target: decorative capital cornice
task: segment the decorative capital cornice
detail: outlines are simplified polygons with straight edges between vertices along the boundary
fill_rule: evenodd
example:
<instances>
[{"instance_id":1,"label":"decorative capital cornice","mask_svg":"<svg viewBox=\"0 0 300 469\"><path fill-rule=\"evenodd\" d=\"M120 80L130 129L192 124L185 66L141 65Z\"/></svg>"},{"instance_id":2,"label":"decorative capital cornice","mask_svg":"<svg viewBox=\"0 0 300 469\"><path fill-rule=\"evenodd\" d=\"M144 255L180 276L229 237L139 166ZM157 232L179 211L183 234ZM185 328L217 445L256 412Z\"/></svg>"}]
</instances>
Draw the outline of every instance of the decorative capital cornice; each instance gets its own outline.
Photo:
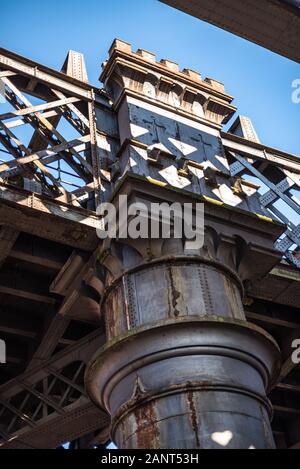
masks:
<instances>
[{"instance_id":1,"label":"decorative capital cornice","mask_svg":"<svg viewBox=\"0 0 300 469\"><path fill-rule=\"evenodd\" d=\"M112 93L115 103L125 89L134 93L139 98L153 99L157 103L167 104L171 109L182 110L194 116L200 117L220 126L227 123L237 109L232 105L233 97L227 94L223 84L211 78L202 79L200 73L186 68L181 71L177 63L170 60L164 59L157 61L154 53L140 49L133 52L130 44L115 38L109 52L109 59L103 65L103 70L100 79Z\"/></svg>"}]
</instances>

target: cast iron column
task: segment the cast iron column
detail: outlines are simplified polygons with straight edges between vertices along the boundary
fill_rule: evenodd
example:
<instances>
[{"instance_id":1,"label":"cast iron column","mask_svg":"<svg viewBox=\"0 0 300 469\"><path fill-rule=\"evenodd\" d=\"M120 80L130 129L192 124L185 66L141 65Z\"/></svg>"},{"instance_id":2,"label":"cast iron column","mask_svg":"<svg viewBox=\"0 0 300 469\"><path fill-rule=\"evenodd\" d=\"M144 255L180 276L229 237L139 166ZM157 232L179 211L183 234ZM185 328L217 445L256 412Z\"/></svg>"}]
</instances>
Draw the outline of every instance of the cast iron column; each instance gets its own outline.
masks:
<instances>
[{"instance_id":1,"label":"cast iron column","mask_svg":"<svg viewBox=\"0 0 300 469\"><path fill-rule=\"evenodd\" d=\"M214 260L207 256L178 256L157 259L128 270L115 278L104 293L102 304L107 329L108 343L97 355L90 367L87 376L87 383L89 394L97 405L107 410L112 418L111 438L119 448L272 448L274 444L270 426L271 408L265 393L276 377L280 360L278 347L272 338L259 328L245 321L241 298L242 286L237 274L222 262ZM133 247L118 245L118 256L112 261L112 254L107 265L116 265L126 255L134 255Z\"/></svg>"},{"instance_id":2,"label":"cast iron column","mask_svg":"<svg viewBox=\"0 0 300 469\"><path fill-rule=\"evenodd\" d=\"M103 289L101 311L106 324L107 344L98 352L86 375L87 390L93 401L112 416L111 437L119 448L274 448L270 423L272 412L267 396L268 390L276 380L280 361L279 349L273 339L261 329L246 322L242 301L244 285L267 274L278 262L281 254L274 252L274 242L286 228L272 220L261 203L258 185L238 177L239 169L227 156L222 144L221 131L236 110L223 84L211 78L202 79L199 73L189 69L180 70L177 64L169 60L157 60L153 53L140 49L133 53L131 45L116 39L110 48L108 61L104 63L101 79L113 103L118 120L121 147L111 167L111 186L107 192L117 207L119 195L126 194L131 201L150 204L154 202L205 203L205 242L203 248L192 251L187 249L185 240L146 239L103 242L99 259Z\"/></svg>"}]
</instances>

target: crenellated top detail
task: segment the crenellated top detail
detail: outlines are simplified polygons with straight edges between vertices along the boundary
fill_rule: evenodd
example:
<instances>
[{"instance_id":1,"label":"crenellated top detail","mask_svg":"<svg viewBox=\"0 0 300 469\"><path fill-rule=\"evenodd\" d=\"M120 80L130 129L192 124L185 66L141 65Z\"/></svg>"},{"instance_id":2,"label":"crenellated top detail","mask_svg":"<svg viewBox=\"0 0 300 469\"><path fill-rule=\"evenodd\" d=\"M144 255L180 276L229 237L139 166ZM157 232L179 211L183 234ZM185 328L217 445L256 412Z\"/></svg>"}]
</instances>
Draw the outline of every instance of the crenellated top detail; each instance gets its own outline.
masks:
<instances>
[{"instance_id":1,"label":"crenellated top detail","mask_svg":"<svg viewBox=\"0 0 300 469\"><path fill-rule=\"evenodd\" d=\"M189 77L189 79L198 83L200 82L204 82L205 84L218 91L225 94L225 89L224 84L214 79L210 78L205 78L203 81L199 72L189 69L185 68L181 71L177 63L168 59L162 59L159 61L156 60L156 54L140 48L135 52L133 52L131 44L119 39L115 39L112 44L109 50L109 57L112 57L115 51L124 52L122 53L138 56L145 61L153 63L157 65L166 67L166 68L175 73L179 73ZM103 68L105 68L108 62L104 62Z\"/></svg>"},{"instance_id":2,"label":"crenellated top detail","mask_svg":"<svg viewBox=\"0 0 300 469\"><path fill-rule=\"evenodd\" d=\"M211 78L202 79L200 73L186 68L181 71L178 64L168 59L157 61L156 55L143 49L133 52L130 44L116 38L109 49L109 59L102 65L103 71L100 78L112 95L115 104L117 103L124 90L135 93L147 99L153 99L162 104L192 115L197 118L204 119L218 126L226 123L236 111L235 107L231 105L233 97L227 94L223 84Z\"/></svg>"}]
</instances>

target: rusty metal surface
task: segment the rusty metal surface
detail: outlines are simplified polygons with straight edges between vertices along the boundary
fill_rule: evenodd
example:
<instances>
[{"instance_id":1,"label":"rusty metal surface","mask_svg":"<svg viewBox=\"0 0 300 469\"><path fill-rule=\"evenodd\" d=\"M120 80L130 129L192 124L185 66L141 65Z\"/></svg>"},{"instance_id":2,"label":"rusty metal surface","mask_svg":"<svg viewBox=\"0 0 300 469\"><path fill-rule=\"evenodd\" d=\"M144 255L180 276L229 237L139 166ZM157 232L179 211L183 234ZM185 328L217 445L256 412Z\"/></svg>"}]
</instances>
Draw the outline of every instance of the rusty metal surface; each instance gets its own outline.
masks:
<instances>
[{"instance_id":1,"label":"rusty metal surface","mask_svg":"<svg viewBox=\"0 0 300 469\"><path fill-rule=\"evenodd\" d=\"M58 446L65 441L76 439L77 437L94 430L109 426L109 419L107 415L96 408L87 398L84 388L83 377L86 365L95 352L104 342L105 338L101 329L96 331L72 346L66 351L59 353L52 358L44 360L13 380L0 386L0 394L1 436L0 448L4 449L15 448L52 448Z\"/></svg>"},{"instance_id":2,"label":"rusty metal surface","mask_svg":"<svg viewBox=\"0 0 300 469\"><path fill-rule=\"evenodd\" d=\"M1 49L0 54L0 67L6 100L12 106L12 111L0 115L0 141L8 153L15 157L11 160L4 160L0 167L0 175L2 179L23 189L29 180L33 188L33 180L43 195L57 198L74 206L87 205L87 198L90 193L96 191L98 201L102 175L99 167L95 176L100 153L108 153L108 149L115 144L111 141L116 139L116 124L109 134L103 129L96 129L96 112L102 123L110 112L111 125L114 119L110 104L103 94L87 83L87 79L83 57L73 52L69 54L63 67L64 73L57 72ZM19 127L28 124L33 130L30 146L26 146L18 135ZM68 122L72 127L77 137L70 140L57 130L58 122L63 129ZM27 95L38 96L44 103L35 106L29 99ZM95 202L89 197L89 207L95 209ZM73 67L76 61L81 65Z\"/></svg>"},{"instance_id":3,"label":"rusty metal surface","mask_svg":"<svg viewBox=\"0 0 300 469\"><path fill-rule=\"evenodd\" d=\"M86 380L90 396L112 414L112 437L121 447L128 448L142 447L147 448L213 448L217 446L211 438L214 433L230 430L232 434L231 448L274 447L267 413L271 411L265 397L265 390L279 372L278 362L279 352L274 342L261 330L248 326L242 321L228 321L222 318L207 317L201 319L191 318L163 321L154 326L138 328L105 346L87 372Z\"/></svg>"},{"instance_id":4,"label":"rusty metal surface","mask_svg":"<svg viewBox=\"0 0 300 469\"><path fill-rule=\"evenodd\" d=\"M276 385L280 366L279 351L276 345L267 346L266 336L253 329L237 340L237 324L246 326L243 304L244 286L249 293L254 281L260 281L280 260L282 255L275 251L273 243L286 230L261 195L259 183L251 183L233 160L233 156L240 162L239 153L250 151L274 164L280 160L286 171L286 165L293 165L293 174L299 170L295 159L282 154L267 155L251 128L251 139L225 135L221 127L234 111L223 85L213 80L203 79L195 72L179 69L178 65L168 60L157 61L155 55L142 50L133 53L131 45L116 39L111 48L101 76L110 91L118 118L121 140L118 168L111 179L116 186L114 198L125 192L133 201L149 204L152 200L184 203L196 199L205 203L206 213L204 246L191 254L187 252L184 241L144 240L106 243L99 260L106 270L104 281L105 288L101 303L109 341L87 371L86 381L91 398L112 416L112 438L120 447L203 448L222 447L220 436L227 432L227 441L223 447L246 448L274 448L274 443L270 424L271 410L265 394ZM211 335L206 325L214 315L218 316ZM241 146L234 155L226 148L236 142ZM264 183L269 176L267 172L255 175ZM282 197L293 205L290 192ZM243 132L250 132L250 122L243 126ZM224 327L223 333L218 332L218 323Z\"/></svg>"},{"instance_id":5,"label":"rusty metal surface","mask_svg":"<svg viewBox=\"0 0 300 469\"><path fill-rule=\"evenodd\" d=\"M0 330L10 343L9 361L0 388L0 435L3 447L55 447L69 439L84 437L91 442L107 437L111 414L113 439L123 448L171 448L222 447L222 434L228 447L274 447L270 424L271 406L265 395L270 391L275 418L272 427L277 445L297 446L297 426L299 411L299 367L292 365L285 351L285 343L299 327L298 270L283 259L283 252L288 260L289 250L275 251L274 244L284 232L289 241L296 238L294 226L285 227L271 209L271 204L281 196L295 207L294 192L300 171L297 157L266 147L258 141L253 125L242 117L232 129L237 135L222 132L222 126L236 110L222 83L186 69L182 71L170 60L157 61L155 55L141 49L134 53L129 44L115 39L102 75L106 87L100 90L88 84L82 56L71 53L61 73L0 49L0 77L4 79L10 109L1 115L1 145L9 154L1 164L0 243ZM131 201L149 204L153 201L205 203L206 218L205 245L191 255L184 240L140 240L100 244L95 233L100 221L93 210L100 200L116 200L119 194L128 194ZM87 398L83 383L83 373L94 352L99 357L86 373L89 392L94 402L106 411L98 410ZM25 124L32 129L31 141L27 146L16 140L17 131ZM279 371L279 351L273 339L246 320L262 325L281 345L284 364ZM77 136L71 141L58 130L59 122L71 125ZM258 183L249 182L249 167L254 162ZM259 184L267 179L272 185L267 194L261 194ZM29 95L43 101L35 107ZM242 155L247 164L241 163L235 156ZM275 382L280 371L282 382Z\"/></svg>"},{"instance_id":6,"label":"rusty metal surface","mask_svg":"<svg viewBox=\"0 0 300 469\"><path fill-rule=\"evenodd\" d=\"M183 261L176 260L160 264L152 267L145 265L144 268L135 273L129 273L115 285L103 300L103 313L106 318L107 338L112 339L130 329L148 324L153 324L157 321L172 318L178 318L186 316L204 317L210 315L216 315L240 319L244 318L239 290L240 284L235 284L224 274L219 272L214 266L205 266L196 258L192 264L189 260ZM128 298L128 306L124 300L124 297Z\"/></svg>"}]
</instances>

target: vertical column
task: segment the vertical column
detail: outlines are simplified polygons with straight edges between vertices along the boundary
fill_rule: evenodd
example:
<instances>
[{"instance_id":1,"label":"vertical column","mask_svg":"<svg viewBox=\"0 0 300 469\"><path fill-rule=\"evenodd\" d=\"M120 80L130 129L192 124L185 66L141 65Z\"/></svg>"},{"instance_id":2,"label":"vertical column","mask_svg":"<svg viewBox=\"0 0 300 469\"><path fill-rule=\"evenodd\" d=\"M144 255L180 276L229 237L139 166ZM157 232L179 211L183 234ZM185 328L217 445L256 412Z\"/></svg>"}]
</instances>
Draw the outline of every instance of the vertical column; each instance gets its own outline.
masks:
<instances>
[{"instance_id":1,"label":"vertical column","mask_svg":"<svg viewBox=\"0 0 300 469\"><path fill-rule=\"evenodd\" d=\"M140 253L147 250L140 245L138 250L127 244L115 245L102 259L112 280L102 299L102 310L105 317L108 341L90 366L86 379L88 392L95 403L108 411L112 418L111 437L119 448L260 448L274 448L274 443L270 426L271 408L266 395L267 390L277 375L280 359L279 351L275 341L261 329L246 322L241 299L242 284L237 273L226 264L207 255L211 241L209 235L200 255L188 256L177 247L178 256L167 256L166 242L160 243L165 255L144 263ZM130 257L135 266L130 268ZM124 271L125 258L128 269Z\"/></svg>"}]
</instances>

